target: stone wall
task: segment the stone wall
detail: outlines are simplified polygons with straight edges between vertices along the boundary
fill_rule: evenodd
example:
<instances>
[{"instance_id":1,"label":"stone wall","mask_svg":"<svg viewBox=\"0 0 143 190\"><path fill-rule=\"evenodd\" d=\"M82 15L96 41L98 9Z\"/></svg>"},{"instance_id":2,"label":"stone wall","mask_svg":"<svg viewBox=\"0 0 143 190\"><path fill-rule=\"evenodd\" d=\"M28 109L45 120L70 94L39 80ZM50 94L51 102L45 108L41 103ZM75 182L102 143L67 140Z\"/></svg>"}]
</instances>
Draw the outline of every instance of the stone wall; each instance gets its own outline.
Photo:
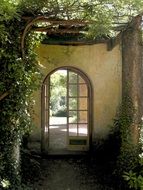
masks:
<instances>
[{"instance_id":1,"label":"stone wall","mask_svg":"<svg viewBox=\"0 0 143 190\"><path fill-rule=\"evenodd\" d=\"M131 127L132 128L133 140L134 142L138 142L139 132L139 126L141 122L141 118L143 117L143 73L142 52L142 45L141 24L141 17L139 16L133 19L133 20L127 28L122 34L122 44L123 68L123 75L122 73L123 79L123 83L122 87L123 97L128 95L131 99L133 104L134 112L132 115L133 121L133 123Z\"/></svg>"}]
</instances>

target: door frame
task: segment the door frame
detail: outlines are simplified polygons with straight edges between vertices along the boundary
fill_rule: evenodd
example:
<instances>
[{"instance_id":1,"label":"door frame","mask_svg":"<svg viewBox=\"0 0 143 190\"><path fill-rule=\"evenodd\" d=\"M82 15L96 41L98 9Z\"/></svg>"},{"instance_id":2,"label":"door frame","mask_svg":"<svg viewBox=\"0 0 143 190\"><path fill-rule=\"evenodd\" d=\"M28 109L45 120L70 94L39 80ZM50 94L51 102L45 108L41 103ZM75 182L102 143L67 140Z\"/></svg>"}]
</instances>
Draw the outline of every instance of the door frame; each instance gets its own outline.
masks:
<instances>
[{"instance_id":1,"label":"door frame","mask_svg":"<svg viewBox=\"0 0 143 190\"><path fill-rule=\"evenodd\" d=\"M88 119L89 143L89 151L91 150L92 144L92 138L93 120L93 93L92 86L91 82L89 78L85 73L85 72L78 68L70 66L61 66L63 67L58 67L54 69L50 72L47 75L44 79L42 83L41 92L41 152L46 153L48 153L49 142L48 138L49 134L48 134L49 132L46 133L45 130L45 119L48 124L49 122L49 102L49 98L47 98L44 93L45 91L45 85L46 87L48 86L49 88L50 80L50 76L54 73L59 70L66 70L77 73L78 74L84 79L87 85L88 91L88 95L89 99L88 104ZM45 106L44 99L46 98L46 104L47 114L45 114ZM50 92L48 90L48 96L50 96Z\"/></svg>"}]
</instances>

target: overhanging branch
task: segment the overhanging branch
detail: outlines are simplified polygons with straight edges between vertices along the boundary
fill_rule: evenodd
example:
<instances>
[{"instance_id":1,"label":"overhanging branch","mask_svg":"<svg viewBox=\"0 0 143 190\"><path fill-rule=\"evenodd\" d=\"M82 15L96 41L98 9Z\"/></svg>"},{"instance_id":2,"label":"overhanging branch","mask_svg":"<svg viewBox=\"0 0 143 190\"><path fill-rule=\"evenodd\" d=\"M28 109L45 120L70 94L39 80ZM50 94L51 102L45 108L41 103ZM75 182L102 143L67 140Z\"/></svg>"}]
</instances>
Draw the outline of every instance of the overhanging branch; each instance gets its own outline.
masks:
<instances>
[{"instance_id":1,"label":"overhanging branch","mask_svg":"<svg viewBox=\"0 0 143 190\"><path fill-rule=\"evenodd\" d=\"M9 91L6 92L1 95L0 96L0 101L4 99L5 97L9 95Z\"/></svg>"}]
</instances>

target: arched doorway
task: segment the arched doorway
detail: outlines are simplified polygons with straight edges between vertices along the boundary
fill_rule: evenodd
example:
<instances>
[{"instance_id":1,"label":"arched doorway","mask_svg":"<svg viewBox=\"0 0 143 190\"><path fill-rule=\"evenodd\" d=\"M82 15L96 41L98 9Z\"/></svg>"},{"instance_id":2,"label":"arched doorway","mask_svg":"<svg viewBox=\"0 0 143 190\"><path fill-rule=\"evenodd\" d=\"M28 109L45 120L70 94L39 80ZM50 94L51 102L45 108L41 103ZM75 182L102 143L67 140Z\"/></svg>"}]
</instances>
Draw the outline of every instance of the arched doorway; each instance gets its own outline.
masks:
<instances>
[{"instance_id":1,"label":"arched doorway","mask_svg":"<svg viewBox=\"0 0 143 190\"><path fill-rule=\"evenodd\" d=\"M63 67L55 70L49 74L47 76L43 82L42 89L42 151L50 153L66 153L77 151L81 152L82 151L88 151L90 147L91 135L91 127L92 119L91 104L92 100L91 86L90 82L88 78L84 73L77 69L72 67Z\"/></svg>"}]
</instances>

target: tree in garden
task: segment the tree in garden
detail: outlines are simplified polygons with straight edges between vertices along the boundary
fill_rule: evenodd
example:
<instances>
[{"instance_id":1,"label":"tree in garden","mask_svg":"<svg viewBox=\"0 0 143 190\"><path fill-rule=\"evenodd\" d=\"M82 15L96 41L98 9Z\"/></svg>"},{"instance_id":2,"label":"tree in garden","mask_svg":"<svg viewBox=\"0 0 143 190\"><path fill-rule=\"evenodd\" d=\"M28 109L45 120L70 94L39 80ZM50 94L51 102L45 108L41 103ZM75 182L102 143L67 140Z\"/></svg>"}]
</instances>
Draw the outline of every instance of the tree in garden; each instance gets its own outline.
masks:
<instances>
[{"instance_id":1,"label":"tree in garden","mask_svg":"<svg viewBox=\"0 0 143 190\"><path fill-rule=\"evenodd\" d=\"M40 40L40 38L33 32L28 32L25 41L25 57L22 57L21 48L21 35L26 25L26 20L24 20L24 16L31 16L44 15L49 18L69 20L82 20L87 22L84 38L94 39L115 37L126 25L135 16L142 13L143 1L137 0L69 0L13 0L1 0L0 3L0 67L0 133L0 186L8 186L12 189L20 184L19 161L19 155L18 150L23 136L29 129L32 124L31 119L32 95L33 91L37 89L40 83L40 79L41 75L36 60L36 56L33 50Z\"/></svg>"},{"instance_id":2,"label":"tree in garden","mask_svg":"<svg viewBox=\"0 0 143 190\"><path fill-rule=\"evenodd\" d=\"M50 80L50 93L51 91L50 98L50 106L51 116L57 115L59 111L60 111L66 114L66 85L67 80L66 76L66 72L55 72L55 73L51 75Z\"/></svg>"}]
</instances>

